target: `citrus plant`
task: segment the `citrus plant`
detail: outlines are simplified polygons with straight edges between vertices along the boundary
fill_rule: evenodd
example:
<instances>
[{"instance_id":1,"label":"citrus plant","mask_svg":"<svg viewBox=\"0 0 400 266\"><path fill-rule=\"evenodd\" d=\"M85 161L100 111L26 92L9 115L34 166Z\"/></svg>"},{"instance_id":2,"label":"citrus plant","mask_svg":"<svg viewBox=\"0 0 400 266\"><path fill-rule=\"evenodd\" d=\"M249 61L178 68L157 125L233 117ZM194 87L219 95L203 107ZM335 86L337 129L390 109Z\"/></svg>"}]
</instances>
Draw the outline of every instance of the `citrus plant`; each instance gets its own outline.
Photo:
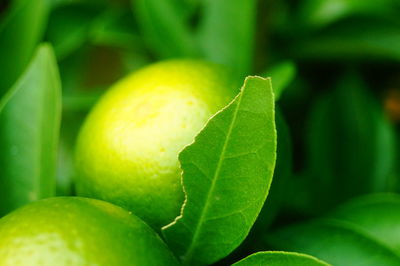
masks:
<instances>
[{"instance_id":1,"label":"citrus plant","mask_svg":"<svg viewBox=\"0 0 400 266\"><path fill-rule=\"evenodd\" d=\"M359 266L400 265L399 131L400 113L400 26L398 1L313 0L295 1L257 0L72 0L2 0L0 7L0 265L30 265L270 265L274 266L319 265Z\"/></svg>"}]
</instances>

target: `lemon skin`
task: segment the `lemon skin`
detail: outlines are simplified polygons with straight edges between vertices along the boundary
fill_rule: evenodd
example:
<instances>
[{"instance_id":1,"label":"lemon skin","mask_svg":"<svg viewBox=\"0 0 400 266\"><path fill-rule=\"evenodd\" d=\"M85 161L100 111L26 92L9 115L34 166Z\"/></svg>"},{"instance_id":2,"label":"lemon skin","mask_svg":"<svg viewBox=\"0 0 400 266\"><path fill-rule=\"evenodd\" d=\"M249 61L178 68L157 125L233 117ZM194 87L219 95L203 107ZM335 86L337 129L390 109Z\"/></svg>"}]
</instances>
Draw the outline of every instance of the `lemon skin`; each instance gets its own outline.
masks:
<instances>
[{"instance_id":1,"label":"lemon skin","mask_svg":"<svg viewBox=\"0 0 400 266\"><path fill-rule=\"evenodd\" d=\"M84 265L112 266L145 265L178 265L176 260L156 233L140 219L121 208L112 204L99 200L75 197L61 197L42 200L25 206L0 219L0 265L4 266L71 265L77 266Z\"/></svg>"},{"instance_id":2,"label":"lemon skin","mask_svg":"<svg viewBox=\"0 0 400 266\"><path fill-rule=\"evenodd\" d=\"M192 141L211 116L227 104L236 94L237 90L229 72L223 67L202 61L190 60L171 60L157 63L146 67L120 81L105 94L88 116L79 134L76 151L76 163L78 175L76 181L77 194L109 201L130 210L152 226L158 229L174 220L179 214L184 198L181 182L181 172L178 159L179 152Z\"/></svg>"}]
</instances>

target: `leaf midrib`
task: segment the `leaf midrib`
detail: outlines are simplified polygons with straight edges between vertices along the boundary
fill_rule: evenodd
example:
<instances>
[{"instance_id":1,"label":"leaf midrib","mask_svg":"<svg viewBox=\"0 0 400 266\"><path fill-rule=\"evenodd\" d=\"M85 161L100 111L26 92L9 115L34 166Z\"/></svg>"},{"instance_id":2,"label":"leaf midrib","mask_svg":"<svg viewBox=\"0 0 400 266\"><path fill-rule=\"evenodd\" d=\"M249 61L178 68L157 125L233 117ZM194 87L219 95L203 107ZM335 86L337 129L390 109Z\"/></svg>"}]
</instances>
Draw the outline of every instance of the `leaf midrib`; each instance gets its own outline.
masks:
<instances>
[{"instance_id":1,"label":"leaf midrib","mask_svg":"<svg viewBox=\"0 0 400 266\"><path fill-rule=\"evenodd\" d=\"M183 260L184 264L192 257L193 252L194 248L194 244L199 236L200 231L199 226L203 223L204 217L208 210L210 197L213 193L216 185L216 180L219 175L221 170L222 162L225 158L226 149L233 129L241 103L246 86L245 84L238 98L237 106L234 111L233 117L227 133L221 153L220 160L218 161L216 169L214 174L209 192L207 193L206 202L202 212L199 220L195 228L193 237L185 256ZM234 99L232 103L236 102Z\"/></svg>"}]
</instances>

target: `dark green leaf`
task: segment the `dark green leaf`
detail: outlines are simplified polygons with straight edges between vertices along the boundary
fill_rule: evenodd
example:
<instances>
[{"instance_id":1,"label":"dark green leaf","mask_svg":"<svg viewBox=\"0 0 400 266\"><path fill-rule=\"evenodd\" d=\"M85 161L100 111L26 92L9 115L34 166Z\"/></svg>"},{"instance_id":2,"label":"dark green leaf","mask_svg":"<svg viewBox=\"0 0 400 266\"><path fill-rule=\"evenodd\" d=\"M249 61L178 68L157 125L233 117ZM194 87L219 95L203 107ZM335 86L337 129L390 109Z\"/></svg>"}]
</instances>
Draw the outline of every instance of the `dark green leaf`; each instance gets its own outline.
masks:
<instances>
[{"instance_id":1,"label":"dark green leaf","mask_svg":"<svg viewBox=\"0 0 400 266\"><path fill-rule=\"evenodd\" d=\"M369 61L374 60L391 60L400 61L400 38L399 23L392 23L385 21L368 19L370 20L346 20L306 40L295 42L295 47L290 48L296 57L314 60L332 60L341 62L351 60Z\"/></svg>"},{"instance_id":2,"label":"dark green leaf","mask_svg":"<svg viewBox=\"0 0 400 266\"><path fill-rule=\"evenodd\" d=\"M171 224L163 228L163 232L172 249L178 254L184 264L210 264L227 255L239 245L247 235L255 220L267 196L275 164L276 154L276 137L273 93L270 80L257 77L248 77L241 91L234 101L211 119L206 126L195 139L194 143L183 150L179 157L183 171L183 184L186 195L186 200L181 215Z\"/></svg>"},{"instance_id":3,"label":"dark green leaf","mask_svg":"<svg viewBox=\"0 0 400 266\"><path fill-rule=\"evenodd\" d=\"M400 255L400 196L396 194L377 194L375 195L369 195L358 198L338 208L331 216L341 220L347 221L359 226L376 239L398 251Z\"/></svg>"},{"instance_id":4,"label":"dark green leaf","mask_svg":"<svg viewBox=\"0 0 400 266\"><path fill-rule=\"evenodd\" d=\"M266 238L267 243L275 249L299 252L309 254L317 257L333 265L340 266L356 265L371 266L383 265L388 266L400 265L400 256L396 254L393 250L367 235L361 230L349 223L333 220L321 220L302 224L295 225L270 233Z\"/></svg>"},{"instance_id":5,"label":"dark green leaf","mask_svg":"<svg viewBox=\"0 0 400 266\"><path fill-rule=\"evenodd\" d=\"M182 16L181 9L176 5L176 1L170 0L132 0L134 12L138 21L140 27L148 44L156 54L163 58L176 57L193 56L198 52L192 35L188 26L185 22L185 17Z\"/></svg>"},{"instance_id":6,"label":"dark green leaf","mask_svg":"<svg viewBox=\"0 0 400 266\"><path fill-rule=\"evenodd\" d=\"M49 6L47 0L17 0L19 1L14 1L7 15L0 25L0 56L1 60L0 83L0 99L7 91L16 81L27 66L35 50L37 45L41 39L47 20Z\"/></svg>"},{"instance_id":7,"label":"dark green leaf","mask_svg":"<svg viewBox=\"0 0 400 266\"><path fill-rule=\"evenodd\" d=\"M267 77L271 77L273 84L275 99L278 101L282 93L291 82L292 82L296 75L297 69L296 70L296 65L291 61L284 61L271 67L269 70L265 72L262 76Z\"/></svg>"},{"instance_id":8,"label":"dark green leaf","mask_svg":"<svg viewBox=\"0 0 400 266\"><path fill-rule=\"evenodd\" d=\"M53 196L55 192L55 172L57 147L61 109L61 96L60 85L56 63L51 48L47 45L41 45L27 70L0 102L0 193L1 197L0 214L4 214L31 201L46 197Z\"/></svg>"},{"instance_id":9,"label":"dark green leaf","mask_svg":"<svg viewBox=\"0 0 400 266\"><path fill-rule=\"evenodd\" d=\"M395 148L395 138L393 129L384 116L383 112L357 76L350 74L343 79L335 90L317 102L311 112L307 133L310 175L313 181L311 184L315 194L310 207L318 211L322 211L354 196L370 192L388 191L393 190L391 177L394 169L396 155Z\"/></svg>"},{"instance_id":10,"label":"dark green leaf","mask_svg":"<svg viewBox=\"0 0 400 266\"><path fill-rule=\"evenodd\" d=\"M208 0L204 2L204 11L202 20L199 26L199 31L198 36L202 51L207 59L219 63L229 66L242 78L252 71L252 65L254 54L255 27L256 23L257 8L257 1L253 0L233 0L229 1L219 0Z\"/></svg>"},{"instance_id":11,"label":"dark green leaf","mask_svg":"<svg viewBox=\"0 0 400 266\"><path fill-rule=\"evenodd\" d=\"M59 60L64 58L76 50L88 41L89 32L93 24L100 14L100 9L93 6L87 6L80 4L71 4L73 5L60 6L51 13L47 35L48 40L53 44L56 56Z\"/></svg>"},{"instance_id":12,"label":"dark green leaf","mask_svg":"<svg viewBox=\"0 0 400 266\"><path fill-rule=\"evenodd\" d=\"M314 257L304 254L291 252L271 251L266 252L259 252L251 255L232 265L235 266L258 266L262 265L275 266L327 266L330 265Z\"/></svg>"},{"instance_id":13,"label":"dark green leaf","mask_svg":"<svg viewBox=\"0 0 400 266\"><path fill-rule=\"evenodd\" d=\"M124 10L115 8L109 10L100 16L93 24L91 28L90 37L90 41L95 44L100 45L114 46L124 48L137 48L144 49L144 45L141 37L138 33L136 29L137 27L134 21L131 10Z\"/></svg>"},{"instance_id":14,"label":"dark green leaf","mask_svg":"<svg viewBox=\"0 0 400 266\"><path fill-rule=\"evenodd\" d=\"M395 13L396 0L369 1L349 0L305 0L300 6L300 21L308 26L315 28L320 28L345 17L353 15L362 15L383 16Z\"/></svg>"}]
</instances>

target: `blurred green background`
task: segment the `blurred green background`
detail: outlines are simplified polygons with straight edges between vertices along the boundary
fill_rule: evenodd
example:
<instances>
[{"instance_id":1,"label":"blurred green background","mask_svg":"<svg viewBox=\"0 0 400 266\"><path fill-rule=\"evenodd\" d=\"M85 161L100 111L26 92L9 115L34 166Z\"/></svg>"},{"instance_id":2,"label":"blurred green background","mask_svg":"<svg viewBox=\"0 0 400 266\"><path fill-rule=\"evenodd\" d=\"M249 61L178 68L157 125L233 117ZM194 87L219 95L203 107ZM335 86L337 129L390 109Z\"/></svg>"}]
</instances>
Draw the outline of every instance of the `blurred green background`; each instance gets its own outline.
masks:
<instances>
[{"instance_id":1,"label":"blurred green background","mask_svg":"<svg viewBox=\"0 0 400 266\"><path fill-rule=\"evenodd\" d=\"M279 110L279 130L278 164L270 197L267 202L281 202L274 208L280 212L276 217L264 217L276 226L318 215L355 196L376 192L400 192L399 142L400 98L400 1L396 0L257 0L16 0L12 1L0 0L0 96L5 104L5 96L24 73L41 42L49 43L54 51L62 88L62 117L57 159L57 195L73 195L73 152L76 135L87 112L106 89L123 76L150 63L170 58L200 58L225 65L233 70L239 84L246 75L272 76ZM0 164L4 169L6 161L3 154Z\"/></svg>"}]
</instances>

